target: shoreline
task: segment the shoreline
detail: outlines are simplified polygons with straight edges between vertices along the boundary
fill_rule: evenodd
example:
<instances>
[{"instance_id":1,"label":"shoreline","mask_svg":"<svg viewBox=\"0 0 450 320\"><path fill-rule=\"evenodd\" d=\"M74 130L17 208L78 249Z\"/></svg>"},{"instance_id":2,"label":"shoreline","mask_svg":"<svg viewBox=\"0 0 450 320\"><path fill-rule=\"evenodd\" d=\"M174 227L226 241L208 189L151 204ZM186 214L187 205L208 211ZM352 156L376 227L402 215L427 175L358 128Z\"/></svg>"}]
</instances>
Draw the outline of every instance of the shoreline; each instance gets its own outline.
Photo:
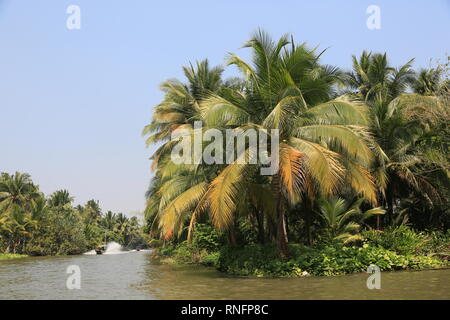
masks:
<instances>
[{"instance_id":1,"label":"shoreline","mask_svg":"<svg viewBox=\"0 0 450 320\"><path fill-rule=\"evenodd\" d=\"M17 254L12 254L0 253L0 261L10 260L24 258L29 257L29 255Z\"/></svg>"},{"instance_id":2,"label":"shoreline","mask_svg":"<svg viewBox=\"0 0 450 320\"><path fill-rule=\"evenodd\" d=\"M332 275L321 275L307 274L303 275L281 276L271 276L249 275L244 275L232 274L219 270L213 266L200 263L188 263L178 262L175 258L171 257L153 257L152 255L152 259L163 265L167 265L176 267L191 266L200 267L205 269L212 269L223 274L227 276L240 278L255 279L265 279L302 278L332 278L351 275L366 274L365 272L361 271L349 273L336 274ZM432 268L423 268L417 269L413 268L407 269L389 270L385 270L381 272L397 273L406 272L420 272L431 271L446 270L450 270L450 264L446 265Z\"/></svg>"},{"instance_id":3,"label":"shoreline","mask_svg":"<svg viewBox=\"0 0 450 320\"><path fill-rule=\"evenodd\" d=\"M297 278L313 276L334 276L355 274L367 272L367 268L371 265L377 266L382 272L405 271L417 271L450 269L450 260L439 258L433 254L402 254L376 246L350 247L339 248L333 247L310 248L296 245L289 245L293 253L288 260L282 261L278 259L273 248L260 246L251 246L211 252L204 250L183 245L177 247L156 249L152 254L152 259L162 264L177 266L190 265L212 268L224 274L232 276L240 276L252 278Z\"/></svg>"},{"instance_id":4,"label":"shoreline","mask_svg":"<svg viewBox=\"0 0 450 320\"><path fill-rule=\"evenodd\" d=\"M316 275L310 274L302 276L267 276L245 275L239 275L227 273L219 270L213 266L200 263L187 263L179 262L172 257L156 257L152 256L151 258L155 261L162 265L165 265L177 267L186 267L190 266L195 267L199 267L216 271L230 277L242 278L253 279L268 279L299 278L332 278L344 276L363 274L367 274L368 273L360 271L358 272L347 273L332 275ZM399 273L404 272L418 272L431 271L446 270L450 270L450 262L448 265L438 266L440 267L428 268L416 269L412 268L408 269L390 270L386 270L381 272Z\"/></svg>"}]
</instances>

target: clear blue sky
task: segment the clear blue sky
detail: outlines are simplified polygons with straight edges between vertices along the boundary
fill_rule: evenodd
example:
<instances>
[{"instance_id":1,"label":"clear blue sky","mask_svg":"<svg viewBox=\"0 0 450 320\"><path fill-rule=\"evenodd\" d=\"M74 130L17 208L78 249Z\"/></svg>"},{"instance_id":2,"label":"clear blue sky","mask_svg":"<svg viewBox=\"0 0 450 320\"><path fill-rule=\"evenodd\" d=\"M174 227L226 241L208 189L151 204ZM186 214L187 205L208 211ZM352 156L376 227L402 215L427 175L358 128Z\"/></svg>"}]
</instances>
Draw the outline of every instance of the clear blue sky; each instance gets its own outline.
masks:
<instances>
[{"instance_id":1,"label":"clear blue sky","mask_svg":"<svg viewBox=\"0 0 450 320\"><path fill-rule=\"evenodd\" d=\"M144 209L144 196L151 174L148 158L152 151L145 148L140 132L150 118L152 107L163 98L157 87L163 80L182 76L180 66L207 57L214 64L221 64L228 51L248 57L248 53L240 47L256 28L261 27L277 37L287 32L293 33L295 40L330 48L323 58L324 62L349 68L351 54L359 54L362 50L387 51L393 64L399 64L416 57L415 67L429 66L429 58L442 58L449 52L450 0L412 1L347 0L343 1L234 1L184 1L42 0L38 1L0 0L0 171L12 172L17 170L30 173L46 194L61 188L69 189L79 204L93 198L99 200L104 209L129 213ZM81 30L67 30L66 25L66 9L71 3L81 7ZM381 30L369 30L366 26L366 8L373 3L381 8Z\"/></svg>"}]
</instances>

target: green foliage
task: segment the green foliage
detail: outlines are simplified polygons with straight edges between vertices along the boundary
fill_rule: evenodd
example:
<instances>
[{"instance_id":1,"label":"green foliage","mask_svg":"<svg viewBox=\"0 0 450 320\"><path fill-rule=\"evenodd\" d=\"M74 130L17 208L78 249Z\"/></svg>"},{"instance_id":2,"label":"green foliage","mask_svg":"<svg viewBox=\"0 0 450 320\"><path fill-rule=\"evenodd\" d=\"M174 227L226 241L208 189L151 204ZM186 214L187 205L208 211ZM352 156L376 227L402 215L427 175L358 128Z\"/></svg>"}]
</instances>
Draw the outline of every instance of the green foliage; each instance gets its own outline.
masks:
<instances>
[{"instance_id":1,"label":"green foliage","mask_svg":"<svg viewBox=\"0 0 450 320\"><path fill-rule=\"evenodd\" d=\"M193 237L192 246L202 249L205 249L209 251L215 251L219 250L220 246L223 245L223 240L221 234L215 230L213 226L206 224L197 224Z\"/></svg>"},{"instance_id":2,"label":"green foliage","mask_svg":"<svg viewBox=\"0 0 450 320\"><path fill-rule=\"evenodd\" d=\"M215 230L210 224L197 224L196 228L193 235L193 240L191 244L186 241L177 244L170 242L166 245L161 247L155 252L154 256L164 257L172 259L178 263L183 264L200 264L208 266L216 266L219 258L219 250L223 245L223 236ZM149 243L155 246L162 245L161 241L153 240Z\"/></svg>"},{"instance_id":3,"label":"green foliage","mask_svg":"<svg viewBox=\"0 0 450 320\"><path fill-rule=\"evenodd\" d=\"M449 250L450 242L450 232L445 233L434 231L430 233L422 232L416 232L408 227L403 225L398 227L389 227L382 231L376 230L372 230L363 232L363 235L371 245L379 246L393 251L399 254L429 254Z\"/></svg>"},{"instance_id":4,"label":"green foliage","mask_svg":"<svg viewBox=\"0 0 450 320\"><path fill-rule=\"evenodd\" d=\"M158 250L153 254L154 258L162 258L162 261L165 262L173 261L178 264L198 264L208 266L216 266L219 258L219 252L217 251L209 252L208 250L194 246L186 241L179 244L170 244Z\"/></svg>"},{"instance_id":5,"label":"green foliage","mask_svg":"<svg viewBox=\"0 0 450 320\"><path fill-rule=\"evenodd\" d=\"M149 246L152 248L161 248L163 245L163 241L159 239L151 239L149 242Z\"/></svg>"},{"instance_id":6,"label":"green foliage","mask_svg":"<svg viewBox=\"0 0 450 320\"><path fill-rule=\"evenodd\" d=\"M374 208L361 213L360 206L362 201L358 200L353 205L348 205L344 199L340 198L332 198L327 200L323 199L320 202L320 217L322 218L324 225L324 239L328 239L331 241L342 241L346 243L352 242L363 239L359 234L361 226L360 224L374 215L385 214L384 210L380 208Z\"/></svg>"},{"instance_id":7,"label":"green foliage","mask_svg":"<svg viewBox=\"0 0 450 320\"><path fill-rule=\"evenodd\" d=\"M407 223L417 230L447 230L450 224L448 152L449 120L448 63L417 73L413 68L414 58L399 66L391 65L387 53L365 52L352 58L352 70L347 72L321 62L322 53L285 35L274 40L264 31L258 29L244 47L252 51L251 60L246 61L234 54L228 55L227 64L235 66L241 73L239 79L222 80L223 68L211 68L206 60L184 68L186 81L170 80L160 85L165 97L154 109L152 121L142 131L148 145L158 143L158 148L151 158L155 174L147 191L146 232L167 242L188 240L194 248L203 248L212 252L217 250L216 240L209 235L194 239L192 233L199 221L212 225L225 235L230 245L277 244L281 259L289 256L287 240L313 245L325 242L329 245L359 243L365 238L360 234L365 230L382 229ZM214 129L221 132L231 128L243 135L251 128L279 130L280 143L277 175L262 177L258 172L262 163L252 165L233 163L222 165L200 163L193 165L177 165L171 161L171 152L178 141L169 138L178 127L185 129L184 142L196 134L194 121L201 121L204 129ZM387 228L385 237L369 232L366 237L374 238L371 244L389 247L398 254L417 254L432 250L426 248L433 241L411 231L393 233Z\"/></svg>"},{"instance_id":8,"label":"green foliage","mask_svg":"<svg viewBox=\"0 0 450 320\"><path fill-rule=\"evenodd\" d=\"M0 254L0 260L7 260L21 258L27 257L27 255L17 254Z\"/></svg>"},{"instance_id":9,"label":"green foliage","mask_svg":"<svg viewBox=\"0 0 450 320\"><path fill-rule=\"evenodd\" d=\"M290 245L291 258L287 261L283 262L277 258L276 248L272 245L250 245L239 249L231 248L222 249L218 264L218 269L229 274L252 276L269 276L286 277L310 275L323 276L337 275L358 272L365 272L370 264L378 265L382 271L433 268L445 266L446 262L430 256L418 255L401 255L381 247L366 244L361 247L329 246L309 247L298 245Z\"/></svg>"},{"instance_id":10,"label":"green foliage","mask_svg":"<svg viewBox=\"0 0 450 320\"><path fill-rule=\"evenodd\" d=\"M57 255L78 254L90 250L110 241L115 241L126 247L135 248L147 247L146 238L142 233L142 229L135 217L129 218L122 214L114 214L110 211L103 216L98 201L91 200L84 206L78 206L74 208L71 204L74 199L67 190L60 190L53 193L46 199L37 186L33 184L30 175L16 172L13 176L2 172L0 179L0 252L24 253L31 255Z\"/></svg>"},{"instance_id":11,"label":"green foliage","mask_svg":"<svg viewBox=\"0 0 450 320\"><path fill-rule=\"evenodd\" d=\"M85 226L80 215L73 208L67 207L61 207L50 211L41 222L40 227L26 246L24 251L31 255L56 255L79 254L89 250L88 242L84 232Z\"/></svg>"}]
</instances>

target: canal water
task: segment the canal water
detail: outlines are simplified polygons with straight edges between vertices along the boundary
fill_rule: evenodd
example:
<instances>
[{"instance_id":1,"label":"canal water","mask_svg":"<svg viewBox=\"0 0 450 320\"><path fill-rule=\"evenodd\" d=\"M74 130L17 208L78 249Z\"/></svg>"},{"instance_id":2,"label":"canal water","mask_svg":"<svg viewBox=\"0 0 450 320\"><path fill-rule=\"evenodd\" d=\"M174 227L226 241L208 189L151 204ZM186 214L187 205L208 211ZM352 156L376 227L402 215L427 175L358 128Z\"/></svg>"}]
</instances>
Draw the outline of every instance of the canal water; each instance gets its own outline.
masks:
<instances>
[{"instance_id":1,"label":"canal water","mask_svg":"<svg viewBox=\"0 0 450 320\"><path fill-rule=\"evenodd\" d=\"M450 299L450 269L413 272L387 272L381 274L381 290L369 290L366 285L368 274L359 274L331 277L314 277L282 279L272 279L233 277L222 274L213 269L193 266L179 266L163 265L152 259L149 251L131 252L100 255L87 255L56 257L34 257L4 261L0 261L0 299ZM66 283L71 274L67 273L67 268L74 265L79 267L80 272L81 288L69 290Z\"/></svg>"}]
</instances>

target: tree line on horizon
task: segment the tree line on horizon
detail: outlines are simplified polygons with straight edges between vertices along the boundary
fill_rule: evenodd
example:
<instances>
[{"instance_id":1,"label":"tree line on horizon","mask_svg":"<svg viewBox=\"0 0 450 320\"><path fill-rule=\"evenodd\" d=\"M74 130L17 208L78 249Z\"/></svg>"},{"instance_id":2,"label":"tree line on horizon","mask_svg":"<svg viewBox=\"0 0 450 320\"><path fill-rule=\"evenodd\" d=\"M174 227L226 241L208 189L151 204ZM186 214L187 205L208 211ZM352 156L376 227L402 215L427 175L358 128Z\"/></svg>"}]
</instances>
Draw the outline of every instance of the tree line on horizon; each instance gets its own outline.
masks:
<instances>
[{"instance_id":1,"label":"tree line on horizon","mask_svg":"<svg viewBox=\"0 0 450 320\"><path fill-rule=\"evenodd\" d=\"M347 71L320 62L324 52L296 42L287 34L276 41L259 29L244 46L252 51L251 61L246 61L235 54L228 54L226 65L235 67L240 73L239 77L223 79L223 66L211 67L206 59L184 68L185 82L174 79L161 83L164 99L153 108L152 120L143 130L147 145L157 146L151 158L154 175L147 191L146 230L152 237L172 242L191 241L197 223L210 224L225 236L230 246L253 242L276 243L281 258L289 256L288 241L312 245L321 241L356 242L362 229L383 229L390 226L407 225L419 230L447 230L450 224L449 169L449 110L450 92L449 69L450 58L432 68L413 70L413 59L398 67L392 66L386 53L373 53L366 51L352 57L352 69ZM280 137L279 172L272 176L259 175L260 163L254 164L175 164L171 161L171 152L178 141L195 134L194 121L202 121L202 130L214 128L223 132L228 129L245 132L251 129L278 129ZM172 131L185 128L185 135L171 140Z\"/></svg>"},{"instance_id":2,"label":"tree line on horizon","mask_svg":"<svg viewBox=\"0 0 450 320\"><path fill-rule=\"evenodd\" d=\"M130 248L143 247L147 245L141 226L136 217L128 217L121 213L114 213L110 211L103 213L98 201L90 200L83 205L73 206L74 199L67 190L59 190L46 197L32 180L29 174L17 172L13 174L1 173L0 178L0 253L7 253L37 255L55 255L78 254L94 249L112 240Z\"/></svg>"}]
</instances>

